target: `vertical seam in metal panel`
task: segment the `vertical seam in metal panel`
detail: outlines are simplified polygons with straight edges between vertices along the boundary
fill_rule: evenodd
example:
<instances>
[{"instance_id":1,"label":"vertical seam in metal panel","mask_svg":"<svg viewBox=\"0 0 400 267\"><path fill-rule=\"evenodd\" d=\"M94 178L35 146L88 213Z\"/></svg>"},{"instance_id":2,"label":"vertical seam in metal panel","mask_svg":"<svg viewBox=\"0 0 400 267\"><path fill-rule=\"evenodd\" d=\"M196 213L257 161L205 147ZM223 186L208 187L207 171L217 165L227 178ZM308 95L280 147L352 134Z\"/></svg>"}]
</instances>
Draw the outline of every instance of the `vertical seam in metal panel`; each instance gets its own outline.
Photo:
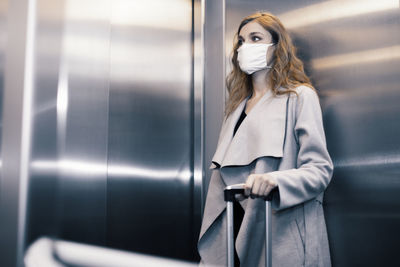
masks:
<instances>
[{"instance_id":1,"label":"vertical seam in metal panel","mask_svg":"<svg viewBox=\"0 0 400 267\"><path fill-rule=\"evenodd\" d=\"M105 207L104 216L105 214L104 223L104 245L108 246L108 210L109 212L108 205L108 188L109 178L108 180L109 174L109 155L108 151L109 145L109 132L110 110L110 101L111 67L111 44L112 30L113 2L110 0L108 2L109 8L109 12L108 23L109 27L108 36L108 77L107 82L108 80L107 87L107 113L106 124L107 126L105 142L106 143L105 152L106 157L105 161L106 165L105 182Z\"/></svg>"},{"instance_id":2,"label":"vertical seam in metal panel","mask_svg":"<svg viewBox=\"0 0 400 267\"><path fill-rule=\"evenodd\" d=\"M195 194L197 166L196 163L197 158L196 155L197 151L196 138L196 113L197 109L196 104L196 68L195 63L196 51L195 42L196 38L195 25L195 0L191 0L191 22L190 41L192 45L190 50L191 54L191 62L190 85L190 106L189 117L190 139L191 140L189 148L190 154L190 158L189 167L191 172L189 185L190 187L189 196L190 202L189 209L189 225L190 223L189 232L190 239L194 238L195 233L194 229L195 223ZM193 239L188 241L193 245Z\"/></svg>"},{"instance_id":3,"label":"vertical seam in metal panel","mask_svg":"<svg viewBox=\"0 0 400 267\"><path fill-rule=\"evenodd\" d=\"M34 56L36 28L36 9L37 5L36 0L28 0L27 25L24 71L24 81L23 96L21 137L20 164L20 179L19 188L18 219L17 248L17 266L23 266L23 257L26 239L25 227L26 221L28 191L29 165L31 146L31 132L33 116L32 115L32 103L35 79L34 75L35 71L34 66Z\"/></svg>"},{"instance_id":4,"label":"vertical seam in metal panel","mask_svg":"<svg viewBox=\"0 0 400 267\"><path fill-rule=\"evenodd\" d=\"M223 111L225 111L225 105L227 94L225 77L226 75L226 50L225 52L226 46L225 42L226 22L226 0L222 0L222 50L223 60L222 64L223 68L223 75L222 79L223 91Z\"/></svg>"},{"instance_id":5,"label":"vertical seam in metal panel","mask_svg":"<svg viewBox=\"0 0 400 267\"><path fill-rule=\"evenodd\" d=\"M204 60L205 52L204 54L205 45L204 41L205 23L205 0L200 0L201 7L200 14L201 14L200 19L200 25L201 23L200 32L200 52L199 50L200 66L199 70L200 72L199 87L201 97L200 102L200 161L201 171L199 175L201 190L201 197L200 195L201 203L201 215L203 214L204 204L204 190L203 186L204 174L204 143L204 110L205 100L204 102L205 94L204 85L205 83L204 70L205 58Z\"/></svg>"},{"instance_id":6,"label":"vertical seam in metal panel","mask_svg":"<svg viewBox=\"0 0 400 267\"><path fill-rule=\"evenodd\" d=\"M192 111L193 133L192 131L193 149L193 173L194 171L192 187L192 221L193 229L192 235L196 245L199 231L200 222L197 222L198 216L202 217L203 205L203 201L204 159L204 12L205 0L192 0L192 27L193 57L192 61L193 71L193 95L192 102L194 106ZM199 187L199 190L195 189Z\"/></svg>"}]
</instances>

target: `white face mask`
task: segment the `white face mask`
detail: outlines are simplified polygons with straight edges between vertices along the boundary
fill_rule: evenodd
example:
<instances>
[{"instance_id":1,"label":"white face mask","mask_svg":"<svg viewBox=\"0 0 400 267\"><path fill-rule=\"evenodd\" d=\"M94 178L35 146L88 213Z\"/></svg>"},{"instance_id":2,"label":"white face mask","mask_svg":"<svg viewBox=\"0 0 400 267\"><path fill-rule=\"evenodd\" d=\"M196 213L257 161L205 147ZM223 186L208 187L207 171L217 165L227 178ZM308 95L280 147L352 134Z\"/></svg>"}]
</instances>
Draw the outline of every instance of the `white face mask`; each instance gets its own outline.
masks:
<instances>
[{"instance_id":1,"label":"white face mask","mask_svg":"<svg viewBox=\"0 0 400 267\"><path fill-rule=\"evenodd\" d=\"M272 43L268 44L252 44L244 43L237 49L238 55L237 59L241 70L249 75L257 71L262 70L268 68L272 68L267 65L267 52L269 47L273 45Z\"/></svg>"}]
</instances>

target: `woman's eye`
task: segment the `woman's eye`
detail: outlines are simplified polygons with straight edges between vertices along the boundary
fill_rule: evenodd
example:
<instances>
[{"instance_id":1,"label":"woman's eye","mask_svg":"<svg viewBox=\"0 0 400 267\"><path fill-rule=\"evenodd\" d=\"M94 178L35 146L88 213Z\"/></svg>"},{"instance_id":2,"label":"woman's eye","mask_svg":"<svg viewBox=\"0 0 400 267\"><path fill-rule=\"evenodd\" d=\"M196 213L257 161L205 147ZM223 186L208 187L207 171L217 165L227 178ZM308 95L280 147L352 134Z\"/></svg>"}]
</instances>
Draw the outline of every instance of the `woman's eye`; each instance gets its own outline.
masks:
<instances>
[{"instance_id":1,"label":"woman's eye","mask_svg":"<svg viewBox=\"0 0 400 267\"><path fill-rule=\"evenodd\" d=\"M253 36L252 39L252 41L257 41L261 40L261 38L257 36Z\"/></svg>"},{"instance_id":2,"label":"woman's eye","mask_svg":"<svg viewBox=\"0 0 400 267\"><path fill-rule=\"evenodd\" d=\"M242 40L238 40L238 46L241 46L243 42Z\"/></svg>"}]
</instances>

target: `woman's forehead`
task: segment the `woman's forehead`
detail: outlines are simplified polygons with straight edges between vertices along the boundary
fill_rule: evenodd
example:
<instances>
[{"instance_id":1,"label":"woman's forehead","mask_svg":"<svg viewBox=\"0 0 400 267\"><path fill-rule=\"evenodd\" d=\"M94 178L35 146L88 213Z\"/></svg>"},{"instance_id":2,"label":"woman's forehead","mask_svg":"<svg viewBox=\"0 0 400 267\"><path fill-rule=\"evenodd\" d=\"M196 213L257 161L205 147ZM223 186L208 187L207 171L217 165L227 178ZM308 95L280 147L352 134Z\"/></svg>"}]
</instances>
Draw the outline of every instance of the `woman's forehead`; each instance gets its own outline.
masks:
<instances>
[{"instance_id":1,"label":"woman's forehead","mask_svg":"<svg viewBox=\"0 0 400 267\"><path fill-rule=\"evenodd\" d=\"M266 30L265 30L263 26L261 26L258 22L254 21L248 23L242 27L239 33L239 36L243 36L241 37L247 36L253 33L257 33L255 32L261 33L266 36L271 36L270 33Z\"/></svg>"}]
</instances>

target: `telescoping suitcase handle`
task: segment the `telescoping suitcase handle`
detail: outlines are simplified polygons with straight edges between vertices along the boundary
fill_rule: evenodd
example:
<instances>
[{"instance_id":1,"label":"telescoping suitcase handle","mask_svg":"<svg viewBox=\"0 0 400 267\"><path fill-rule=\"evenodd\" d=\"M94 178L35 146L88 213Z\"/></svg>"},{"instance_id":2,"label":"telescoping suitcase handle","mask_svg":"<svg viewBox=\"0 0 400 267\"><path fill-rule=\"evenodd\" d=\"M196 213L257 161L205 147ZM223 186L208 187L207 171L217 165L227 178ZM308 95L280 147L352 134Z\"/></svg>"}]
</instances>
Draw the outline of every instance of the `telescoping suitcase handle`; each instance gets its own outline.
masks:
<instances>
[{"instance_id":1,"label":"telescoping suitcase handle","mask_svg":"<svg viewBox=\"0 0 400 267\"><path fill-rule=\"evenodd\" d=\"M228 259L228 267L234 267L234 242L233 217L233 202L236 200L235 195L244 195L244 184L234 184L236 185L227 186L224 191L224 198L226 202L227 206L227 237ZM272 267L272 255L271 218L271 197L265 198L265 215L266 213L265 222L266 231L265 244L265 259L266 267Z\"/></svg>"}]
</instances>

